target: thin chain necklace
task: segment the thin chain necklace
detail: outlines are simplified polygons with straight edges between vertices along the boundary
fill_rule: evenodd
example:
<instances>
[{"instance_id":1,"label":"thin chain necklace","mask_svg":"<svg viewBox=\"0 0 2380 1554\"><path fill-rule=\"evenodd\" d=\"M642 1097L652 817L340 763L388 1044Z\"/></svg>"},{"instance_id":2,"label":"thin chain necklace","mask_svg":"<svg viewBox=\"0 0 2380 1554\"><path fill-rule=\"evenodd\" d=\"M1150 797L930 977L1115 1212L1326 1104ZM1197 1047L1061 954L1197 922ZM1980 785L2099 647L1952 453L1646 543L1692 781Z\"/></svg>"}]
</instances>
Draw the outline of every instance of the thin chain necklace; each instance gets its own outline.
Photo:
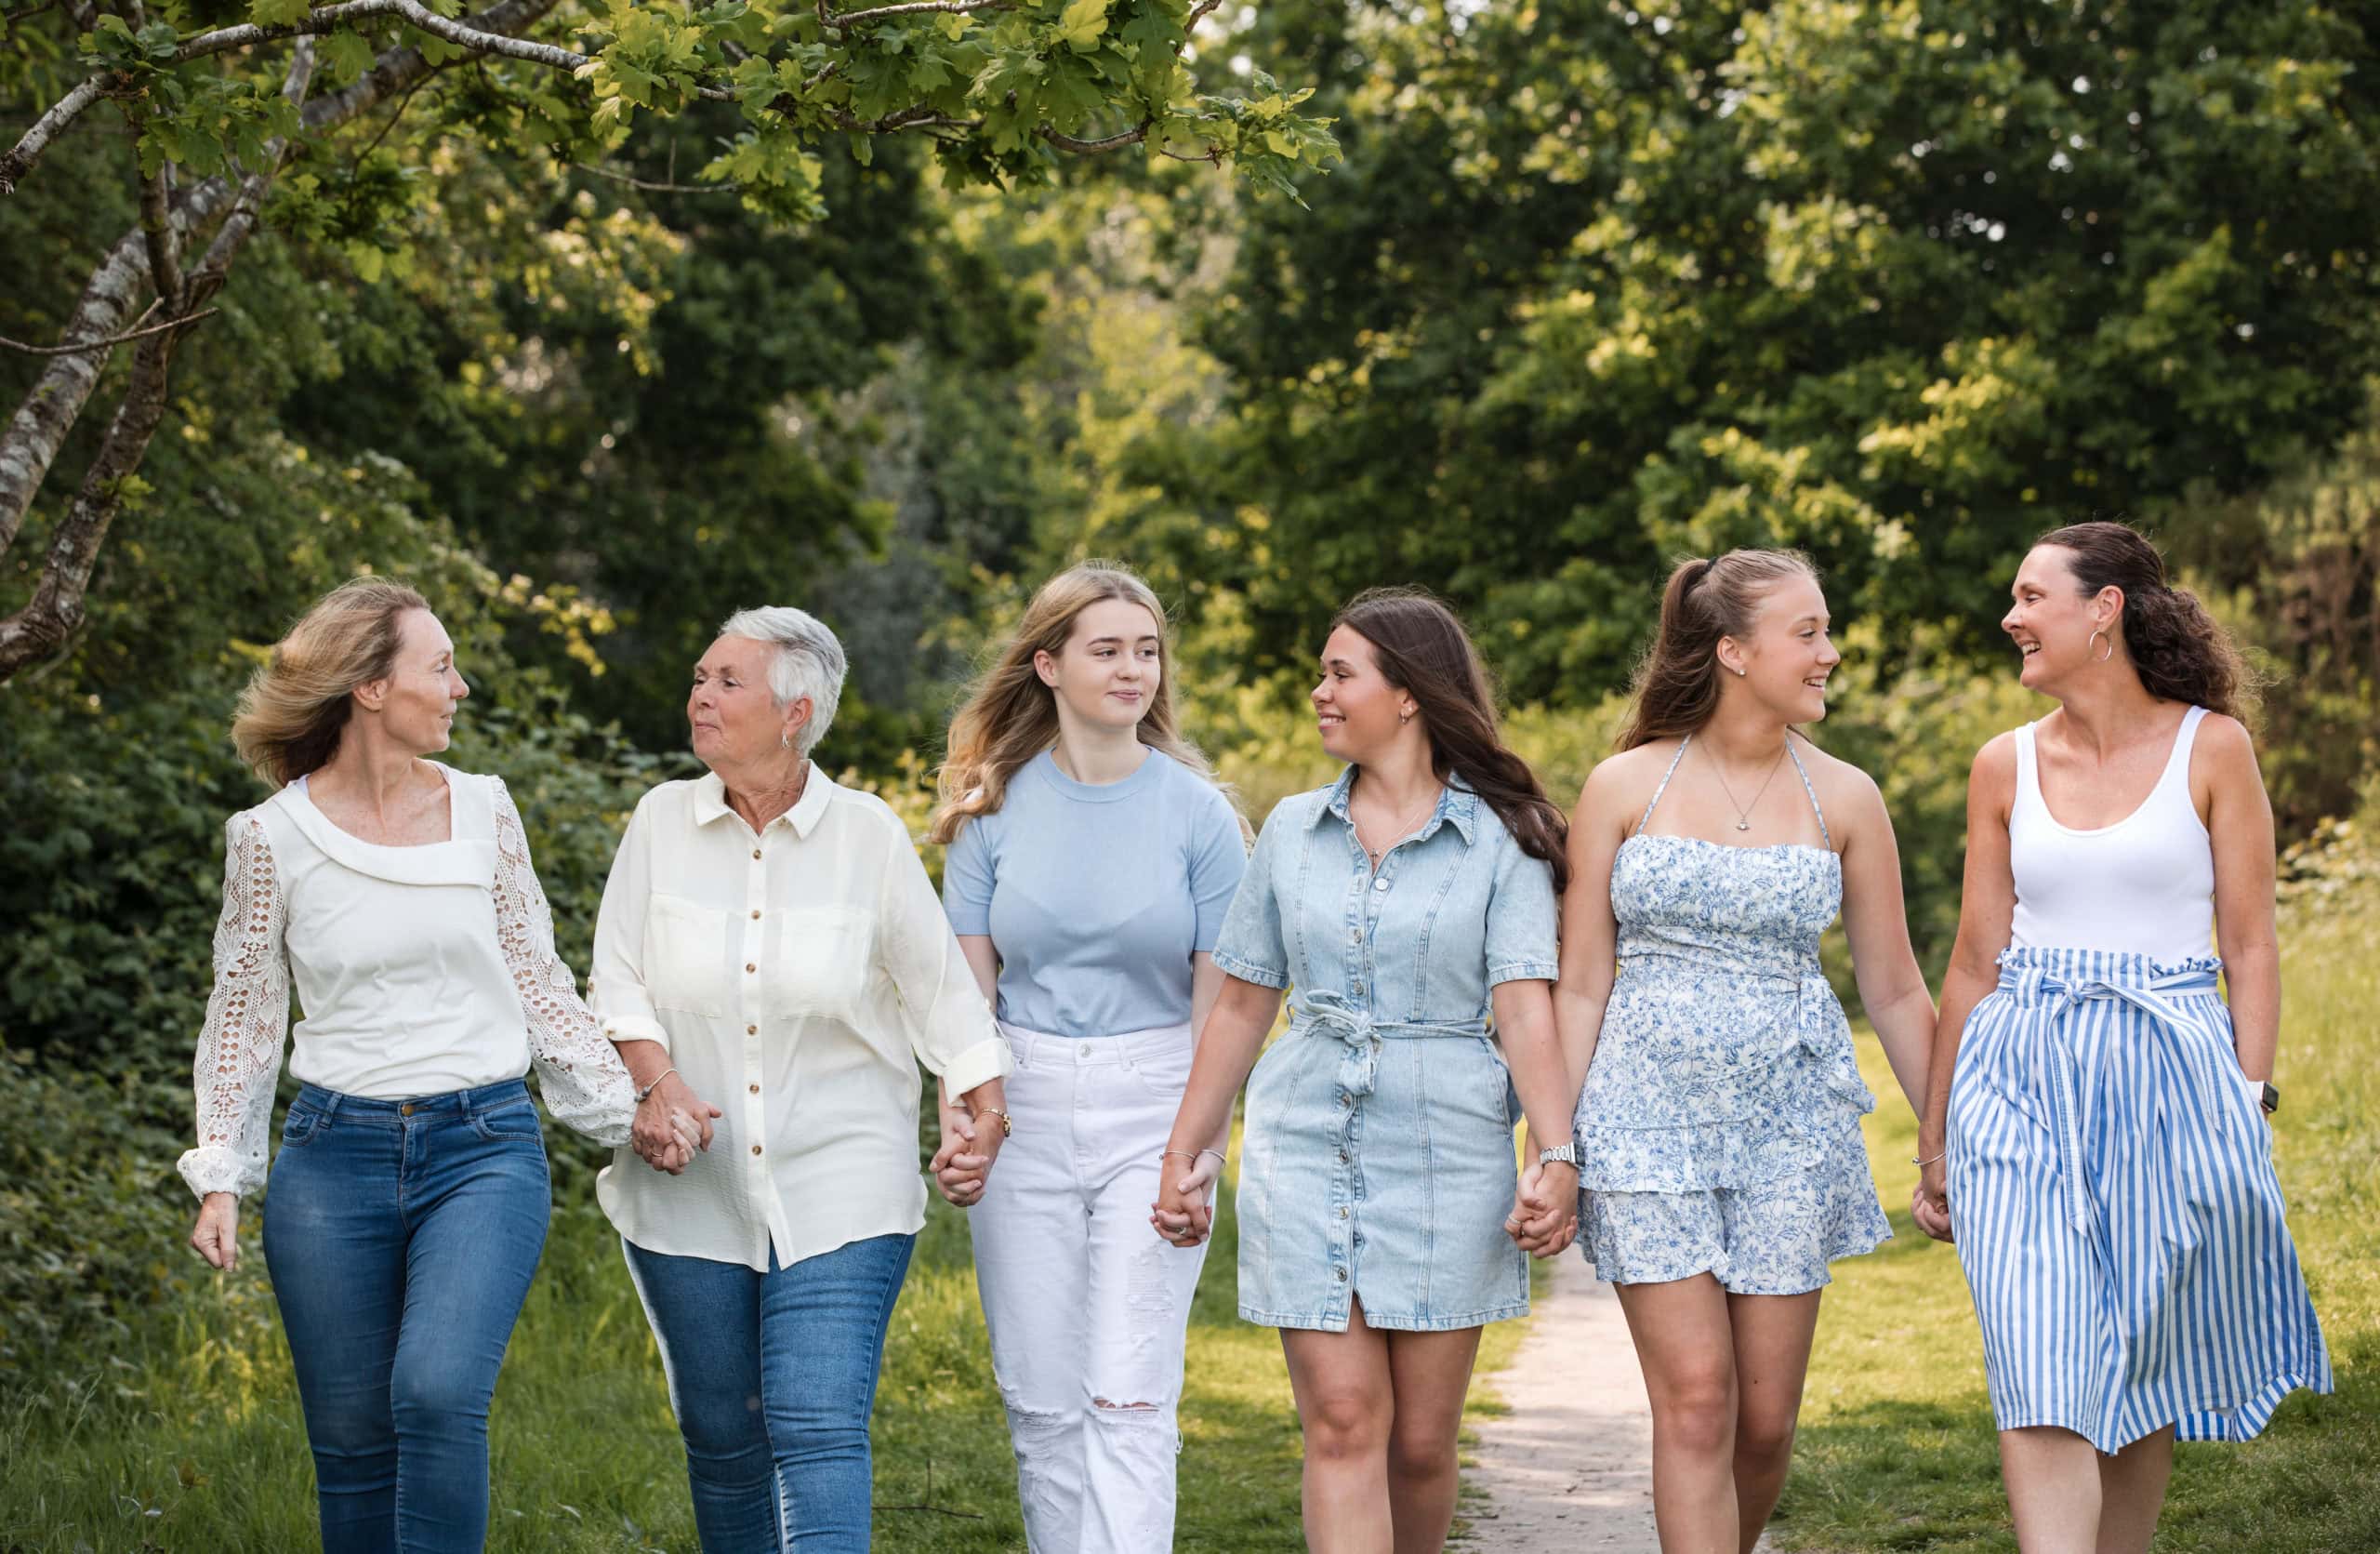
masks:
<instances>
[{"instance_id":1,"label":"thin chain necklace","mask_svg":"<svg viewBox=\"0 0 2380 1554\"><path fill-rule=\"evenodd\" d=\"M1402 840L1423 811L1436 804L1440 792L1434 791L1395 823L1390 846ZM1358 844L1363 848L1376 871L1387 847L1374 847L1364 839L1362 825L1353 819L1353 804L1350 805L1351 821Z\"/></svg>"},{"instance_id":2,"label":"thin chain necklace","mask_svg":"<svg viewBox=\"0 0 2380 1554\"><path fill-rule=\"evenodd\" d=\"M1735 829L1740 831L1750 831L1749 816L1751 809L1756 806L1785 760L1790 745L1790 734L1750 804L1739 804L1726 781L1717 757L1705 749L1715 777L1731 805L1737 809L1739 820Z\"/></svg>"}]
</instances>

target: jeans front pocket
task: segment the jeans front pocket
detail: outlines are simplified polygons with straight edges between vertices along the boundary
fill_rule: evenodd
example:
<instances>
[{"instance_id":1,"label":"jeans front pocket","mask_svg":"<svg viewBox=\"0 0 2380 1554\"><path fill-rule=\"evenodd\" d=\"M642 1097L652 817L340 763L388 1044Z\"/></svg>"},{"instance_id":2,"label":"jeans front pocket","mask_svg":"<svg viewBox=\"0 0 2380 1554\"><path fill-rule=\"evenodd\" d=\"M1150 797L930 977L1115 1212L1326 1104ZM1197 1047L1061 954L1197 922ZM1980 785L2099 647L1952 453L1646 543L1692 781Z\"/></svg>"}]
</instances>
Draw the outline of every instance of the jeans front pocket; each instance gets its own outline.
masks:
<instances>
[{"instance_id":1,"label":"jeans front pocket","mask_svg":"<svg viewBox=\"0 0 2380 1554\"><path fill-rule=\"evenodd\" d=\"M535 1104L524 1096L517 1101L503 1104L492 1109L470 1112L470 1123L475 1133L491 1142L535 1141L542 1144L542 1127Z\"/></svg>"},{"instance_id":2,"label":"jeans front pocket","mask_svg":"<svg viewBox=\"0 0 2380 1554\"><path fill-rule=\"evenodd\" d=\"M293 1103L285 1113L280 1142L285 1149L303 1146L326 1128L328 1120L321 1110L301 1101Z\"/></svg>"}]
</instances>

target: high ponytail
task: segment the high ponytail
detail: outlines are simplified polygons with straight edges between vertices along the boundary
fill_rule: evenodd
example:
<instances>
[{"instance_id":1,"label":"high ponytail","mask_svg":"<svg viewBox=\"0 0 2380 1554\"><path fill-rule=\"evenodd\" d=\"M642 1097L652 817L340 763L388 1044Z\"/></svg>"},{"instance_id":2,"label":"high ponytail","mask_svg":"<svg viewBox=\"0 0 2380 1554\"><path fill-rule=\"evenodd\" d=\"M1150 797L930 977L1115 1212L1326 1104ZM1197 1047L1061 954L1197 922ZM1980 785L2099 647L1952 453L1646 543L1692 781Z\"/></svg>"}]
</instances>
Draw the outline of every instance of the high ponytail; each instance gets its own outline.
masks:
<instances>
[{"instance_id":1,"label":"high ponytail","mask_svg":"<svg viewBox=\"0 0 2380 1554\"><path fill-rule=\"evenodd\" d=\"M1716 649L1721 638L1750 636L1763 598L1773 585L1797 576L1818 580L1815 565L1799 551L1735 550L1716 558L1691 558L1676 564L1665 587L1659 628L1636 671L1632 711L1617 743L1622 751L1662 738L1684 737L1700 729L1717 709L1720 684Z\"/></svg>"},{"instance_id":2,"label":"high ponytail","mask_svg":"<svg viewBox=\"0 0 2380 1554\"><path fill-rule=\"evenodd\" d=\"M2162 554L2147 538L2122 523L2096 521L2061 527L2042 536L2036 544L2056 546L2069 552L2070 566L2086 598L2112 585L2124 594L2117 633L2145 689L2160 698L2202 706L2228 717L2242 718L2255 680L2233 641L2189 590L2169 585Z\"/></svg>"}]
</instances>

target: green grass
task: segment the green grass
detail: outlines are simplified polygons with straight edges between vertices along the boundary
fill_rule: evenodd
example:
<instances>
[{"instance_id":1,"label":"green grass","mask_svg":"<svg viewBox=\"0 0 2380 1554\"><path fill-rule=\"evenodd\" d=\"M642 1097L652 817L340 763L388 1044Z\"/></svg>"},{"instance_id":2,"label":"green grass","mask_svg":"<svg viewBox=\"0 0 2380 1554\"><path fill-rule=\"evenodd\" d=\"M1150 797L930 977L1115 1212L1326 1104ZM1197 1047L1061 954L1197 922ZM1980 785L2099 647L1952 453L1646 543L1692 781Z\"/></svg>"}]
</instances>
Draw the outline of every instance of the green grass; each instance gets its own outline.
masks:
<instances>
[{"instance_id":1,"label":"green grass","mask_svg":"<svg viewBox=\"0 0 2380 1554\"><path fill-rule=\"evenodd\" d=\"M144 1334L126 1357L15 1396L0 1408L0 1552L156 1550L258 1554L315 1548L311 1463L251 1222L243 1268L208 1287L170 1330ZM543 1265L508 1356L492 1415L492 1549L545 1553L695 1549L681 1454L653 1342L583 1163L557 1155L557 1213ZM962 1216L935 1202L892 1322L874 1424L878 1548L902 1554L976 1554L1024 1548L1005 1419L993 1381ZM1299 1431L1276 1334L1237 1322L1234 1308L1236 1233L1226 1213L1197 1292L1188 1351L1177 1547L1200 1554L1299 1550ZM1523 1324L1492 1327L1483 1348L1482 1371L1508 1361ZM1474 1412L1500 1408L1487 1385L1475 1389Z\"/></svg>"},{"instance_id":2,"label":"green grass","mask_svg":"<svg viewBox=\"0 0 2380 1554\"><path fill-rule=\"evenodd\" d=\"M2380 1176L2380 899L2365 894L2293 910L2282 922L2286 1016L2276 1080L2287 1092L2275 1131L2275 1154L2298 1247L2331 1349L2339 1390L2328 1398L2294 1393L2253 1443L2181 1445L2157 1549L2172 1554L2373 1554L2380 1541L2380 1230L2373 1211ZM1881 1103L1867 1137L1897 1238L1873 1255L1837 1265L1818 1331L1793 1471L1773 1532L1785 1550L2013 1552L1974 1317L1952 1249L1926 1240L1907 1216L1915 1130L1872 1041L1862 1041L1863 1058Z\"/></svg>"}]
</instances>

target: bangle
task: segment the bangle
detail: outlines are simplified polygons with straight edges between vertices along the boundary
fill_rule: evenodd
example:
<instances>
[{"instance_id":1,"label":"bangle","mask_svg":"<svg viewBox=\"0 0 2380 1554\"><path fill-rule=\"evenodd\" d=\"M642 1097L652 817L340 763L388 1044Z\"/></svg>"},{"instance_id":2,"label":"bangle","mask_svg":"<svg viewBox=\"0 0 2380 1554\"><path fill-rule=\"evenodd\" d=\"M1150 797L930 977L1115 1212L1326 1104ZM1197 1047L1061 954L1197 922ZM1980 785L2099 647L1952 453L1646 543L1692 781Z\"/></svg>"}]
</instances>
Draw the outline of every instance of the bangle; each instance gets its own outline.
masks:
<instances>
[{"instance_id":1,"label":"bangle","mask_svg":"<svg viewBox=\"0 0 2380 1554\"><path fill-rule=\"evenodd\" d=\"M1159 1160L1177 1156L1193 1160L1194 1167L1198 1155L1191 1151L1169 1149L1160 1151Z\"/></svg>"},{"instance_id":2,"label":"bangle","mask_svg":"<svg viewBox=\"0 0 2380 1554\"><path fill-rule=\"evenodd\" d=\"M1212 1155L1219 1161L1219 1166L1227 1166L1228 1162L1227 1157L1223 1152L1210 1149L1205 1149L1197 1151L1197 1156Z\"/></svg>"},{"instance_id":3,"label":"bangle","mask_svg":"<svg viewBox=\"0 0 2380 1554\"><path fill-rule=\"evenodd\" d=\"M673 1066L667 1069L651 1082L635 1091L635 1102L641 1106L658 1086L661 1082L678 1071Z\"/></svg>"},{"instance_id":4,"label":"bangle","mask_svg":"<svg viewBox=\"0 0 2380 1554\"><path fill-rule=\"evenodd\" d=\"M1929 1159L1923 1159L1912 1157L1911 1163L1918 1166L1923 1167L1941 1161L1947 1157L1947 1145L1943 1151Z\"/></svg>"}]
</instances>

